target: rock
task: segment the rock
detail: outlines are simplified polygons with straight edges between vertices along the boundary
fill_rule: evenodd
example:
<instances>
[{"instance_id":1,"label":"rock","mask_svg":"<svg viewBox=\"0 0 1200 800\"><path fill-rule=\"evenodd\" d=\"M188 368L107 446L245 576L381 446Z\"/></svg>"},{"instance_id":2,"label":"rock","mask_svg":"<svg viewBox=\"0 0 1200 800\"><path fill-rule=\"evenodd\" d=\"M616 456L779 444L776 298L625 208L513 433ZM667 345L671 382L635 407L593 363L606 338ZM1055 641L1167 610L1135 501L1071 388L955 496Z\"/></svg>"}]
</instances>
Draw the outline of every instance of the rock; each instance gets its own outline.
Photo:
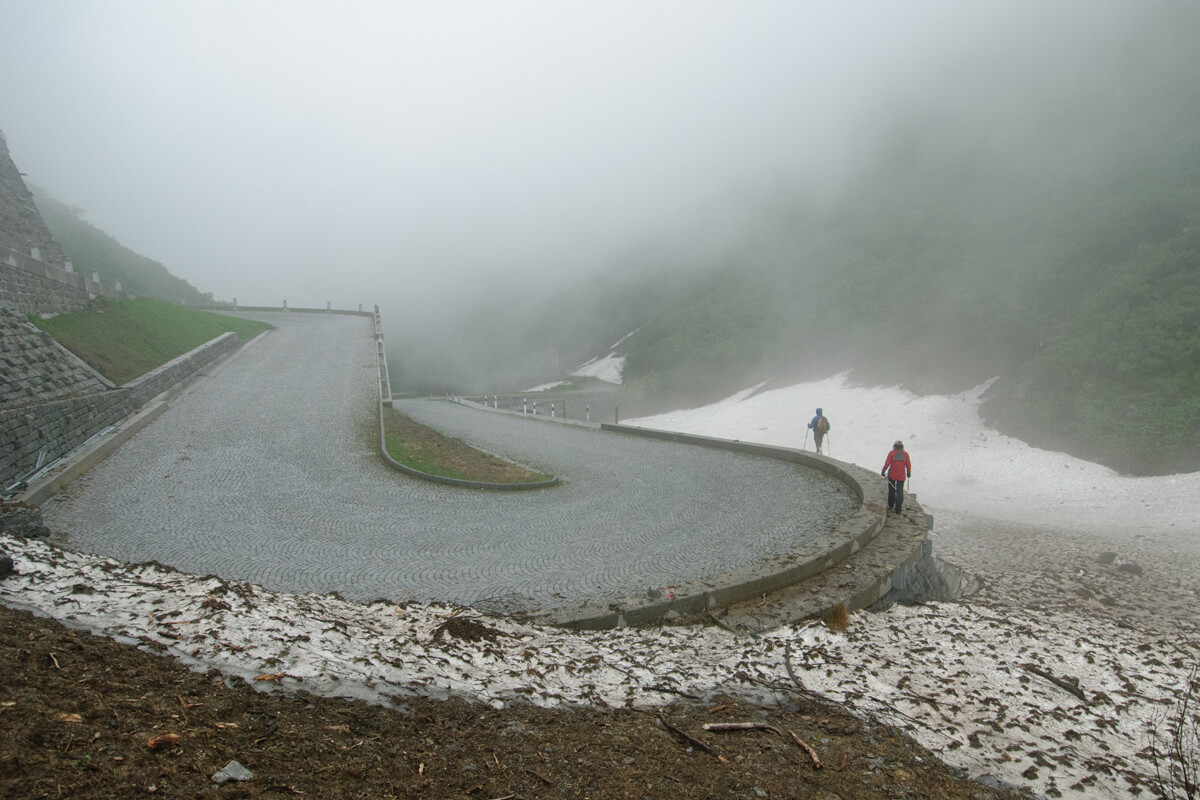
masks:
<instances>
[{"instance_id":1,"label":"rock","mask_svg":"<svg viewBox=\"0 0 1200 800\"><path fill-rule=\"evenodd\" d=\"M892 587L884 596L869 607L869 611L881 611L896 603L914 605L930 602L954 601L975 593L983 586L983 580L930 553L926 553L913 567L898 567L893 575Z\"/></svg>"},{"instance_id":2,"label":"rock","mask_svg":"<svg viewBox=\"0 0 1200 800\"><path fill-rule=\"evenodd\" d=\"M42 522L41 509L23 504L5 502L0 509L0 531L15 538L45 538L50 535L50 531Z\"/></svg>"},{"instance_id":3,"label":"rock","mask_svg":"<svg viewBox=\"0 0 1200 800\"><path fill-rule=\"evenodd\" d=\"M524 723L519 720L508 720L501 731L502 735L509 736L526 736L530 733L529 729Z\"/></svg>"},{"instance_id":4,"label":"rock","mask_svg":"<svg viewBox=\"0 0 1200 800\"><path fill-rule=\"evenodd\" d=\"M1125 563L1118 566L1117 570L1121 572L1127 573L1132 575L1139 576L1143 573L1143 569L1139 565L1131 563Z\"/></svg>"},{"instance_id":5,"label":"rock","mask_svg":"<svg viewBox=\"0 0 1200 800\"><path fill-rule=\"evenodd\" d=\"M222 769L213 775L212 780L214 784L219 786L232 781L248 781L253 779L253 773L235 760L230 762Z\"/></svg>"},{"instance_id":6,"label":"rock","mask_svg":"<svg viewBox=\"0 0 1200 800\"><path fill-rule=\"evenodd\" d=\"M0 552L0 579L5 578L14 573L15 570L12 558L6 554Z\"/></svg>"},{"instance_id":7,"label":"rock","mask_svg":"<svg viewBox=\"0 0 1200 800\"><path fill-rule=\"evenodd\" d=\"M1115 560L1117 556L1116 552L1106 551L1100 553L1097 557L1097 562L1104 565L1112 564Z\"/></svg>"},{"instance_id":8,"label":"rock","mask_svg":"<svg viewBox=\"0 0 1200 800\"><path fill-rule=\"evenodd\" d=\"M842 795L833 792L833 791L823 788L817 790L817 793L813 795L812 800L843 800Z\"/></svg>"}]
</instances>

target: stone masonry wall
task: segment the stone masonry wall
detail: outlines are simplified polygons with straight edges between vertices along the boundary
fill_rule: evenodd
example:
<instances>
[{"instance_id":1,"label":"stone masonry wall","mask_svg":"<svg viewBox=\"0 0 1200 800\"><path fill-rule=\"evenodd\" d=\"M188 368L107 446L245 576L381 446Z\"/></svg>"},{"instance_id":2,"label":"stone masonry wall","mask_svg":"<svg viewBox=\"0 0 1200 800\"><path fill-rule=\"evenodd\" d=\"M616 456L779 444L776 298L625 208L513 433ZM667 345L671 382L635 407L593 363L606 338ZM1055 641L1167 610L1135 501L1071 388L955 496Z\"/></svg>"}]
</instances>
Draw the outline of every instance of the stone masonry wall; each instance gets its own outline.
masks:
<instances>
[{"instance_id":1,"label":"stone masonry wall","mask_svg":"<svg viewBox=\"0 0 1200 800\"><path fill-rule=\"evenodd\" d=\"M236 334L226 333L122 387L110 388L112 384L90 384L88 393L48 401L20 402L30 394L18 386L12 389L13 406L0 406L0 490L7 488L38 467L39 454L44 453L44 463L49 464L70 453L96 434L121 421L160 394L176 386L219 357L235 349L240 342ZM0 310L0 320L12 321L15 317ZM81 393L86 381L75 385Z\"/></svg>"},{"instance_id":2,"label":"stone masonry wall","mask_svg":"<svg viewBox=\"0 0 1200 800\"><path fill-rule=\"evenodd\" d=\"M56 342L47 334L15 314L0 309L0 409L11 409L109 390L113 385Z\"/></svg>"},{"instance_id":3,"label":"stone masonry wall","mask_svg":"<svg viewBox=\"0 0 1200 800\"><path fill-rule=\"evenodd\" d=\"M132 296L74 273L60 246L53 238L8 151L7 142L0 131L0 492L43 464L51 464L81 446L98 433L119 422L158 395L181 382L218 357L238 347L236 334L226 334L118 389L21 317L25 314L66 312L84 309L96 295L124 298Z\"/></svg>"},{"instance_id":4,"label":"stone masonry wall","mask_svg":"<svg viewBox=\"0 0 1200 800\"><path fill-rule=\"evenodd\" d=\"M66 258L60 246L54 239L46 225L17 167L10 156L6 139L0 131L0 245L28 255L34 255L36 249L38 260L57 267L66 267Z\"/></svg>"},{"instance_id":5,"label":"stone masonry wall","mask_svg":"<svg viewBox=\"0 0 1200 800\"><path fill-rule=\"evenodd\" d=\"M0 305L20 313L55 313L84 309L91 297L98 295L127 298L132 296L117 289L107 287L74 272L60 245L55 241L9 153L4 134L0 131Z\"/></svg>"},{"instance_id":6,"label":"stone masonry wall","mask_svg":"<svg viewBox=\"0 0 1200 800\"><path fill-rule=\"evenodd\" d=\"M129 389L117 389L100 393L14 409L0 410L0 491L8 487L37 467L39 455L44 451L44 463L49 464L74 450L98 432L118 423L134 410Z\"/></svg>"},{"instance_id":7,"label":"stone masonry wall","mask_svg":"<svg viewBox=\"0 0 1200 800\"><path fill-rule=\"evenodd\" d=\"M20 314L45 313L59 313L82 310L86 307L93 293L88 290L90 285L98 285L72 272L52 267L8 248L0 247L0 305Z\"/></svg>"},{"instance_id":8,"label":"stone masonry wall","mask_svg":"<svg viewBox=\"0 0 1200 800\"><path fill-rule=\"evenodd\" d=\"M161 393L166 391L193 375L213 361L237 348L240 341L237 335L231 332L227 332L205 344L132 381L124 386L131 392L131 398L135 408L139 408Z\"/></svg>"}]
</instances>

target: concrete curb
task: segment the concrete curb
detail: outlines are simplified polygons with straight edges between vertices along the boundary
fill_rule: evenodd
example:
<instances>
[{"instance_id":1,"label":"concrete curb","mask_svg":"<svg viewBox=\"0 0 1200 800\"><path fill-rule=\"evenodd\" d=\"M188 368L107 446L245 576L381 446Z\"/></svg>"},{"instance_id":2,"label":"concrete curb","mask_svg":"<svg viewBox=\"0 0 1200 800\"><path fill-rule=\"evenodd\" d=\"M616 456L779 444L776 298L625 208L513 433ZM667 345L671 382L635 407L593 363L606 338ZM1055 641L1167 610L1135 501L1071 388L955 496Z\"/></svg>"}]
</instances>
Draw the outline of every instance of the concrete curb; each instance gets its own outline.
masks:
<instances>
[{"instance_id":1,"label":"concrete curb","mask_svg":"<svg viewBox=\"0 0 1200 800\"><path fill-rule=\"evenodd\" d=\"M883 527L886 517L886 491L869 471L854 465L794 449L622 425L604 423L599 427L603 430L729 450L780 459L817 469L841 481L859 498L859 510L838 526L819 552L774 558L753 566L732 571L703 582L693 582L674 588L673 596L651 601L643 598L629 598L606 608L584 608L553 613L548 621L563 628L597 630L664 623L670 617L695 617L788 588L813 577L850 558L873 540ZM845 601L850 611L865 608L892 589L894 568L868 586L859 588L850 598L829 603L828 608ZM924 547L921 543L899 569L919 559Z\"/></svg>"}]
</instances>

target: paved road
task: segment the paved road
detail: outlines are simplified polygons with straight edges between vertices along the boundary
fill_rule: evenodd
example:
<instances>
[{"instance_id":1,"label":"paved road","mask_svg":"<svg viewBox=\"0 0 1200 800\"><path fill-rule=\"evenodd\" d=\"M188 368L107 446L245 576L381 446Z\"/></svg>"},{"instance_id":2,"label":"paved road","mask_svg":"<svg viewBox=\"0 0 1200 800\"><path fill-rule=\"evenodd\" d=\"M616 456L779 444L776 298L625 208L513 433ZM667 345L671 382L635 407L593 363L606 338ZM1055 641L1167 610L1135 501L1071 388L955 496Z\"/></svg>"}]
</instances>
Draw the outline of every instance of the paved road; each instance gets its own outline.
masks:
<instances>
[{"instance_id":1,"label":"paved road","mask_svg":"<svg viewBox=\"0 0 1200 800\"><path fill-rule=\"evenodd\" d=\"M796 464L489 412L429 399L396 404L419 421L482 447L560 476L562 486L527 492L477 491L417 481L386 468L376 452L375 346L369 318L336 315L279 313L256 315L279 327L209 373L153 424L43 507L46 521L62 544L128 561L155 560L189 572L246 580L275 590L331 592L356 600L451 601L504 612L547 610L644 595L648 589L699 580L797 550L850 512L854 499L839 483Z\"/></svg>"}]
</instances>

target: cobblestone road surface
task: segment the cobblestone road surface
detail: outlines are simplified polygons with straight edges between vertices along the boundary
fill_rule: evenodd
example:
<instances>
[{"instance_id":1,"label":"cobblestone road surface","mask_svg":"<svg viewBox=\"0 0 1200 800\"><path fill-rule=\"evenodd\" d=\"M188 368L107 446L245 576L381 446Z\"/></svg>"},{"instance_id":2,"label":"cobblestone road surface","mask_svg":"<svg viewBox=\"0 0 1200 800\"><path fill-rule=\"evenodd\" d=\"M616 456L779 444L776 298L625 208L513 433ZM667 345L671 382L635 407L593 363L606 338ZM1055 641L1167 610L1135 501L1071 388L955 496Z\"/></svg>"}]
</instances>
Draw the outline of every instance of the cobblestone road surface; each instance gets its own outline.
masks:
<instances>
[{"instance_id":1,"label":"cobblestone road surface","mask_svg":"<svg viewBox=\"0 0 1200 800\"><path fill-rule=\"evenodd\" d=\"M44 506L45 519L61 544L129 561L157 561L185 571L253 582L274 590L331 592L356 600L449 601L505 612L549 610L646 594L647 590L697 580L792 551L849 513L855 501L840 483L811 470L779 461L476 410L444 401L412 400L396 405L422 423L563 478L558 488L522 492L484 491L442 486L403 476L385 467L376 451L375 343L369 318L325 314L278 313L256 315L278 327L208 374L120 450Z\"/></svg>"}]
</instances>

